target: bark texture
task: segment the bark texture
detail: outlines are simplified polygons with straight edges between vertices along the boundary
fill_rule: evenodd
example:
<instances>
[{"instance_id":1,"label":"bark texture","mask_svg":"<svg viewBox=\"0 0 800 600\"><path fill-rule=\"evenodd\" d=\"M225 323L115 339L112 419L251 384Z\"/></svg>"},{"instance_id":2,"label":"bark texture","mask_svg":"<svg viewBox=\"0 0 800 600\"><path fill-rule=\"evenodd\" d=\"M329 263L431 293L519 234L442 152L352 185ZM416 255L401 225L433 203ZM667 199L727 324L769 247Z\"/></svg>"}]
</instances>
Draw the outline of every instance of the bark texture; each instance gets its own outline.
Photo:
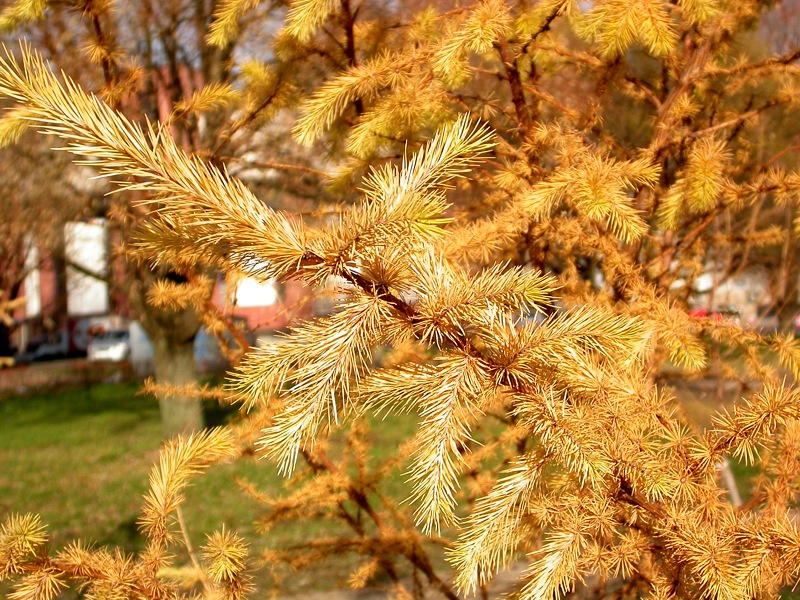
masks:
<instances>
[{"instance_id":1,"label":"bark texture","mask_svg":"<svg viewBox=\"0 0 800 600\"><path fill-rule=\"evenodd\" d=\"M195 383L197 379L193 347L194 335L191 339L180 341L164 337L154 342L155 374L157 383L171 387L180 387ZM166 438L179 434L185 434L201 430L204 426L204 419L202 401L198 398L191 395L165 392L158 395L163 433Z\"/></svg>"}]
</instances>

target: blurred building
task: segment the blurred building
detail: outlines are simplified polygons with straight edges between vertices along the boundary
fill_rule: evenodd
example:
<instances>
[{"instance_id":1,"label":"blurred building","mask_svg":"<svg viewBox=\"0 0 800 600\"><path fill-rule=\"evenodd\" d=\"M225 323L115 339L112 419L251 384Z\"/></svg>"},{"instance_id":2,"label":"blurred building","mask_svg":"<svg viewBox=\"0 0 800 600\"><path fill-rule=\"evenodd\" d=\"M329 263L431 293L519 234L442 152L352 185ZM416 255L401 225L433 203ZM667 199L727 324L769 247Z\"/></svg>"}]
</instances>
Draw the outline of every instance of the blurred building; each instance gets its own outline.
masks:
<instances>
[{"instance_id":1,"label":"blurred building","mask_svg":"<svg viewBox=\"0 0 800 600\"><path fill-rule=\"evenodd\" d=\"M132 316L127 300L121 291L125 269L115 268L110 260L112 243L110 227L105 219L98 218L83 222L71 222L64 225L64 251L61 257L42 256L34 247L29 255L28 273L24 281L22 293L27 302L14 313L18 324L14 342L19 351L23 350L34 340L43 340L67 332L71 351L78 352L85 350L92 331L128 327ZM307 318L313 313L308 288L297 282L280 283L273 281L260 281L254 277L244 277L232 285L219 276L212 295L212 303L254 336L269 336L288 327L291 322L299 318ZM208 364L219 362L212 342L203 338L197 351L205 357L203 361Z\"/></svg>"},{"instance_id":2,"label":"blurred building","mask_svg":"<svg viewBox=\"0 0 800 600\"><path fill-rule=\"evenodd\" d=\"M735 310L744 322L752 322L756 317L761 307L771 304L772 300L768 292L770 280L770 274L766 268L755 266L721 280L715 273L706 273L697 279L693 296L695 304L713 311Z\"/></svg>"},{"instance_id":3,"label":"blurred building","mask_svg":"<svg viewBox=\"0 0 800 600\"><path fill-rule=\"evenodd\" d=\"M110 306L109 285L106 275L108 259L108 234L105 219L93 219L85 222L72 222L64 224L63 237L63 255L44 255L34 245L27 256L27 272L21 293L25 298L25 304L17 310L15 317L19 325L15 334L15 342L18 349L23 350L34 340L53 339L56 334L66 332L69 336L64 340L71 352L80 352L86 348L90 328L94 325L93 321L99 319L104 323L113 316L118 320L125 315L115 315Z\"/></svg>"}]
</instances>

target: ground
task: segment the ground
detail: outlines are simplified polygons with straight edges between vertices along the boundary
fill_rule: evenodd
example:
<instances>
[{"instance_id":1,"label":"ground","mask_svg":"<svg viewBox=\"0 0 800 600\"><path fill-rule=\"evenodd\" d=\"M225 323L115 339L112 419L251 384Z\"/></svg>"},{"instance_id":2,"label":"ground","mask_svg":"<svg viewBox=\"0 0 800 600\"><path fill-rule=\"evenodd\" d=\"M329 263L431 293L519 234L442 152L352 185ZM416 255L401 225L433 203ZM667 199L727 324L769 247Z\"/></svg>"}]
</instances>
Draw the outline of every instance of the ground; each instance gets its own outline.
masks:
<instances>
[{"instance_id":1,"label":"ground","mask_svg":"<svg viewBox=\"0 0 800 600\"><path fill-rule=\"evenodd\" d=\"M57 549L78 538L97 545L113 545L132 553L145 546L136 526L151 467L157 459L162 436L157 400L139 393L139 383L88 384L75 387L26 395L7 395L0 405L0 521L10 512L38 512L51 535L51 547ZM282 494L286 482L271 464L247 456L234 463L216 466L195 480L188 492L184 512L193 546L203 545L206 535L224 525L249 539L256 557L260 548L298 544L312 536L333 533L331 528L315 523L298 523L274 529L264 536L256 531L260 506L243 492L236 482L243 479L272 494ZM346 580L356 563L353 557L342 556L313 568L282 575L283 592L291 594L332 593L332 588L346 586ZM396 448L400 441L394 437L409 435L408 425L402 428L387 424L383 434L385 448ZM273 587L272 577L262 568L256 579L264 593ZM210 417L218 422L227 416L217 409ZM63 370L65 365L48 364L44 370ZM402 476L398 469L396 481L398 492L402 489Z\"/></svg>"},{"instance_id":2,"label":"ground","mask_svg":"<svg viewBox=\"0 0 800 600\"><path fill-rule=\"evenodd\" d=\"M78 368L71 369L79 378L70 389L27 395L11 395L0 403L0 519L12 511L38 512L52 535L52 547L58 548L77 538L100 545L114 545L133 553L144 546L136 524L148 480L148 474L158 455L161 439L157 400L139 393L138 383L94 383ZM202 545L205 535L224 525L237 530L251 542L255 556L262 547L301 543L310 536L328 532L318 524L300 523L259 534L255 523L260 512L258 504L243 493L235 481L244 479L271 493L280 493L286 483L269 463L249 457L235 463L214 467L188 490L184 514L194 546ZM380 597L373 589L361 592L337 591L332 588L342 587L355 565L353 557L343 556L314 568L283 574L284 593L301 595L312 600L330 600ZM714 382L702 380L680 387L685 411L695 421L705 426L721 400ZM376 422L373 433L381 439L380 448L395 448L413 429L413 422L391 423ZM746 497L754 471L736 463L733 468L741 492ZM264 597L273 587L272 578L263 568L257 576ZM404 491L403 475L400 469L393 482L399 495ZM42 368L49 372L64 373L68 366L53 363ZM498 589L508 586L513 576L497 581ZM216 410L217 422L227 416ZM722 389L724 402L733 400Z\"/></svg>"}]
</instances>

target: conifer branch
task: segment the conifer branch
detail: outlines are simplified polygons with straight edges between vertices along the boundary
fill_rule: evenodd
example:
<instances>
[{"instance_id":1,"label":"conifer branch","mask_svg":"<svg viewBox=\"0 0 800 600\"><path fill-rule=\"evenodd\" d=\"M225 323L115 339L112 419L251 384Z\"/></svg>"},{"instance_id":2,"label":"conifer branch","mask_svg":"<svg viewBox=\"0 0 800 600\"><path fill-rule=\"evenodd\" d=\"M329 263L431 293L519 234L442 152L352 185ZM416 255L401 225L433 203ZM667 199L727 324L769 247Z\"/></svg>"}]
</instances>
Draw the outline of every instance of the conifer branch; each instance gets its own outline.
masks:
<instances>
[{"instance_id":1,"label":"conifer branch","mask_svg":"<svg viewBox=\"0 0 800 600\"><path fill-rule=\"evenodd\" d=\"M261 2L261 0L222 0L217 7L214 13L212 22L207 35L206 40L209 44L221 48L229 45L239 31L239 19L248 12L254 10Z\"/></svg>"},{"instance_id":2,"label":"conifer branch","mask_svg":"<svg viewBox=\"0 0 800 600\"><path fill-rule=\"evenodd\" d=\"M292 273L305 252L304 233L300 225L261 203L244 184L196 157L186 155L159 125L149 124L146 132L93 96L86 94L68 77L60 84L41 58L22 47L22 64L16 64L6 48L6 60L0 60L0 92L29 106L29 119L41 123L44 133L59 136L67 142L66 149L87 159L87 164L98 167L103 175L131 177L133 181L118 184L119 189L147 192L156 196L164 223L155 227L168 228L178 223L192 231L192 237L199 239L206 252L225 244L218 254L237 253L240 261L263 265L263 277L285 277ZM234 242L227 232L233 222L240 233ZM294 257L286 249L294 249ZM160 249L153 247L157 257Z\"/></svg>"},{"instance_id":3,"label":"conifer branch","mask_svg":"<svg viewBox=\"0 0 800 600\"><path fill-rule=\"evenodd\" d=\"M161 454L159 463L153 470L150 476L150 490L145 497L145 505L139 522L142 529L154 547L159 547L171 540L173 535L169 526L170 515L179 508L183 501L182 491L188 484L190 478L216 462L235 456L235 448L230 432L220 429L215 429L183 438L179 437L168 442Z\"/></svg>"},{"instance_id":4,"label":"conifer branch","mask_svg":"<svg viewBox=\"0 0 800 600\"><path fill-rule=\"evenodd\" d=\"M478 501L452 554L452 561L458 572L457 583L461 591L468 594L487 583L494 574L507 565L519 540L522 521L526 515L532 494L536 492L540 477L547 463L545 458L538 451L518 459L506 471L489 493Z\"/></svg>"},{"instance_id":5,"label":"conifer branch","mask_svg":"<svg viewBox=\"0 0 800 600\"><path fill-rule=\"evenodd\" d=\"M365 369L373 346L385 335L385 323L391 321L392 308L377 297L363 295L334 315L294 330L285 343L273 346L247 356L232 381L232 390L250 406L267 401L273 395L280 393L286 400L286 406L267 430L259 443L271 455L277 457L282 472L287 473L293 469L300 450L307 445L311 445L321 426L339 424L341 416L350 410L350 384ZM284 390L285 384L290 382L291 386Z\"/></svg>"}]
</instances>

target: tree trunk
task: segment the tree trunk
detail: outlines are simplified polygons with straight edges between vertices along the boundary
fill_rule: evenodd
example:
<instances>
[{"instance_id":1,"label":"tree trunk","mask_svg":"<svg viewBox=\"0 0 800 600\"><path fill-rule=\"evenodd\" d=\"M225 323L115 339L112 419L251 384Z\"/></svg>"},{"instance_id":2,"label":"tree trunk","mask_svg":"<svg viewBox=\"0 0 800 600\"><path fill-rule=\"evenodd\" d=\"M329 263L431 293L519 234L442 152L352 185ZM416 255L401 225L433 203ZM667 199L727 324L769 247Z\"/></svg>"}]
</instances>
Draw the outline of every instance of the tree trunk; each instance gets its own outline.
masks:
<instances>
[{"instance_id":1,"label":"tree trunk","mask_svg":"<svg viewBox=\"0 0 800 600\"><path fill-rule=\"evenodd\" d=\"M150 338L153 345L155 377L156 384L167 388L158 394L164 437L201 430L204 426L204 421L201 398L183 393L169 393L169 388L181 388L198 383L193 350L194 340L201 326L200 314L192 307L173 311L159 309L147 302L147 292L159 278L167 278L177 283L189 285L188 281L171 271L153 272L144 265L136 265L133 270L136 276L130 278L128 294L132 312ZM211 295L211 286L206 292Z\"/></svg>"},{"instance_id":2,"label":"tree trunk","mask_svg":"<svg viewBox=\"0 0 800 600\"><path fill-rule=\"evenodd\" d=\"M183 387L197 382L197 376L194 360L193 339L177 342L164 337L154 341L155 377L159 385L169 387ZM163 433L166 438L179 434L185 434L201 430L204 426L202 400L195 396L178 393L170 393L168 389L158 394Z\"/></svg>"}]
</instances>

